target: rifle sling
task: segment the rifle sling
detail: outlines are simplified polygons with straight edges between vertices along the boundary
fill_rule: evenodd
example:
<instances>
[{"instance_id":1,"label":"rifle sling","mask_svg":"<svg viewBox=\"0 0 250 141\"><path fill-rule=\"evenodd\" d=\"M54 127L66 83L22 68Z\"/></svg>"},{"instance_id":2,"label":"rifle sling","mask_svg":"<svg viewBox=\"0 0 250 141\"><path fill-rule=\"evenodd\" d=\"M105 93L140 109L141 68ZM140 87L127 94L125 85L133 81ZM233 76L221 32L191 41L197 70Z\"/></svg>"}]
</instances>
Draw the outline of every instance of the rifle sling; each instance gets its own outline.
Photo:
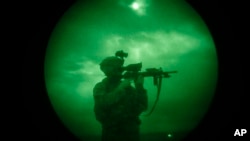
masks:
<instances>
[{"instance_id":1,"label":"rifle sling","mask_svg":"<svg viewBox=\"0 0 250 141\"><path fill-rule=\"evenodd\" d=\"M161 88L162 81L162 77L159 77L159 83L157 85L157 96L153 106L151 110L148 114L144 115L145 116L149 116L154 110L159 99Z\"/></svg>"}]
</instances>

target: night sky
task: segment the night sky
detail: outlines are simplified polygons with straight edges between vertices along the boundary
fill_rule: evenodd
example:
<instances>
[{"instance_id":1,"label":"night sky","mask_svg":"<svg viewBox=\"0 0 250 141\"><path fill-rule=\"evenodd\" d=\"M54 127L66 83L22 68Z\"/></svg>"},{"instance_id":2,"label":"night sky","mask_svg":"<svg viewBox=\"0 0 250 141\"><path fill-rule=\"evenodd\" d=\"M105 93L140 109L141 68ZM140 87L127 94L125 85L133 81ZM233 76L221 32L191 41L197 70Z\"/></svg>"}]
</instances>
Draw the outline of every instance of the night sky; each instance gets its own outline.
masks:
<instances>
[{"instance_id":1,"label":"night sky","mask_svg":"<svg viewBox=\"0 0 250 141\"><path fill-rule=\"evenodd\" d=\"M46 54L45 67L45 78L47 90L51 102L56 112L65 125L72 132L78 137L86 135L101 135L101 126L95 119L93 110L94 102L92 90L96 83L100 82L105 77L99 68L99 64L105 57L114 56L116 51L122 50L128 53L128 57L125 60L125 65L142 62L142 72L147 68L161 68L165 71L171 71L175 70L179 73L172 74L170 78L163 78L160 98L153 113L148 117L142 117L141 134L163 132L167 134L173 132L189 132L197 125L204 115L213 97L216 86L217 78L217 58L215 46L212 38L206 25L198 14L187 4L181 0L109 0L85 2L79 0L64 14L51 35ZM147 77L144 85L148 92L150 110L156 97L157 90L153 83L153 78Z\"/></svg>"}]
</instances>

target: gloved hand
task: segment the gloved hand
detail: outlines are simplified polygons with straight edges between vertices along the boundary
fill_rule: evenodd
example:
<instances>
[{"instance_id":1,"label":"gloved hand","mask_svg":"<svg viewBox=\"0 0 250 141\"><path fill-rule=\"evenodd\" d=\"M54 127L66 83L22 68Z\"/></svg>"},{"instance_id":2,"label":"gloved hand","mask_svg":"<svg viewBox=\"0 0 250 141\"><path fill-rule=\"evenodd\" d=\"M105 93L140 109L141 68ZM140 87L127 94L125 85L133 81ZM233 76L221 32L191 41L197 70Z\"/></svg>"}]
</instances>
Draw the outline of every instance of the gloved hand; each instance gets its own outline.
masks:
<instances>
[{"instance_id":1,"label":"gloved hand","mask_svg":"<svg viewBox=\"0 0 250 141\"><path fill-rule=\"evenodd\" d=\"M119 84L118 89L121 90L125 89L125 88L130 86L131 82L131 80L130 79L126 79L124 80Z\"/></svg>"}]
</instances>

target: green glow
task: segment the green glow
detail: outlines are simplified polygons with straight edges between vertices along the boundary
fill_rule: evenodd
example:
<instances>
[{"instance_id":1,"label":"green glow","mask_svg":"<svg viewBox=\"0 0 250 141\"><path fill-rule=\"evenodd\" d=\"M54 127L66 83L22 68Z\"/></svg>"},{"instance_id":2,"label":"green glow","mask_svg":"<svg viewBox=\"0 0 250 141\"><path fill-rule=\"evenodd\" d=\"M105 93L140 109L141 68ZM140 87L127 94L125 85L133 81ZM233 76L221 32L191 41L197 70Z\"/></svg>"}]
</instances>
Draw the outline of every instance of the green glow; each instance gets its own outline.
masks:
<instances>
[{"instance_id":1,"label":"green glow","mask_svg":"<svg viewBox=\"0 0 250 141\"><path fill-rule=\"evenodd\" d=\"M134 2L132 5L132 8L136 10L140 8L138 7L140 7L138 3Z\"/></svg>"},{"instance_id":2,"label":"green glow","mask_svg":"<svg viewBox=\"0 0 250 141\"><path fill-rule=\"evenodd\" d=\"M87 5L79 1L69 9L58 23L51 36L47 50L45 64L45 79L48 94L53 107L62 121L68 129L78 137L84 140L84 136L99 136L101 133L101 128L98 122L94 119L92 90L95 84L101 80L104 76L100 70L98 65L104 57L114 55L115 51L122 49L129 54L124 64L143 62L143 70L152 67L161 68L166 71L177 70L178 74L173 74L171 78L163 80L160 98L155 110L150 117L142 117L141 132L143 137L149 134L153 134L162 133L163 138L174 136L168 133L178 132L180 136L184 136L195 128L206 112L213 97L217 79L217 59L215 47L211 36L205 24L194 10L182 0L164 0L160 1L140 0L132 1L121 0L116 3L110 0L102 1L94 0ZM145 78L145 85L149 93L149 107L150 109L156 97L156 89L153 85L152 78ZM134 2L138 3L133 11L130 6Z\"/></svg>"},{"instance_id":3,"label":"green glow","mask_svg":"<svg viewBox=\"0 0 250 141\"><path fill-rule=\"evenodd\" d=\"M171 138L172 136L172 134L168 134L168 138Z\"/></svg>"},{"instance_id":4,"label":"green glow","mask_svg":"<svg viewBox=\"0 0 250 141\"><path fill-rule=\"evenodd\" d=\"M149 6L148 0L134 0L136 1L132 2L133 3L128 6L133 10L134 10L135 14L137 14L139 16L145 16L146 14L147 7ZM126 3L124 6L126 7Z\"/></svg>"}]
</instances>

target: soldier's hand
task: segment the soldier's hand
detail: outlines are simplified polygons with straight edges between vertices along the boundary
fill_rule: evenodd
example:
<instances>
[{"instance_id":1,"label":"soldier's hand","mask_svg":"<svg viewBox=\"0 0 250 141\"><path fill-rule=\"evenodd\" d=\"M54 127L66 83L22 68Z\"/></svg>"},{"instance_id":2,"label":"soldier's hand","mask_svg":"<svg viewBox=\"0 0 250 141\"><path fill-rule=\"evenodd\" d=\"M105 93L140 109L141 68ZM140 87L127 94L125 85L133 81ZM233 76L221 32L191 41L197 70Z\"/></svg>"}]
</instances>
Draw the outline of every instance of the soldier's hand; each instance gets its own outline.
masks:
<instances>
[{"instance_id":1,"label":"soldier's hand","mask_svg":"<svg viewBox=\"0 0 250 141\"><path fill-rule=\"evenodd\" d=\"M123 90L121 89L125 89L125 88L130 86L131 82L131 80L127 79L126 79L120 83L118 87L118 89Z\"/></svg>"}]
</instances>

